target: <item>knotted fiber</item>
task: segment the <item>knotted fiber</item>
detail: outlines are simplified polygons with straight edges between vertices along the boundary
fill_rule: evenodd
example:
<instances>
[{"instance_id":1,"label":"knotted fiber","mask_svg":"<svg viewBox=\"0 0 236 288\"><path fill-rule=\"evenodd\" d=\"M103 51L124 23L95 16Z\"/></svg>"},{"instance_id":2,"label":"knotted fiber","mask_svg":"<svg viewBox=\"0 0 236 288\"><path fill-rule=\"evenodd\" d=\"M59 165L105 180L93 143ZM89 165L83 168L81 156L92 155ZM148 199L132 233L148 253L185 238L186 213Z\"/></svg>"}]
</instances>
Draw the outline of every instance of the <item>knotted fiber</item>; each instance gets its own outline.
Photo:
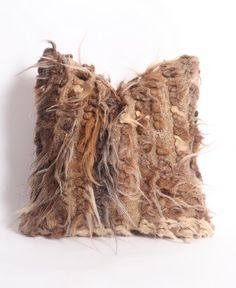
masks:
<instances>
[{"instance_id":1,"label":"knotted fiber","mask_svg":"<svg viewBox=\"0 0 236 288\"><path fill-rule=\"evenodd\" d=\"M29 236L39 235L52 238L58 238L66 236L97 236L142 234L174 239L188 239L211 236L214 229L202 189L202 179L197 163L197 157L203 138L198 128L197 102L199 95L199 62L196 57L184 55L176 60L164 62L149 66L146 71L127 83L121 83L116 91L108 80L96 73L93 65L82 65L74 61L71 55L61 55L52 42L52 48L47 48L38 62L38 75L35 87L37 118L35 130L36 159L30 181L31 192L29 205L23 209L19 228L22 233Z\"/></svg>"}]
</instances>

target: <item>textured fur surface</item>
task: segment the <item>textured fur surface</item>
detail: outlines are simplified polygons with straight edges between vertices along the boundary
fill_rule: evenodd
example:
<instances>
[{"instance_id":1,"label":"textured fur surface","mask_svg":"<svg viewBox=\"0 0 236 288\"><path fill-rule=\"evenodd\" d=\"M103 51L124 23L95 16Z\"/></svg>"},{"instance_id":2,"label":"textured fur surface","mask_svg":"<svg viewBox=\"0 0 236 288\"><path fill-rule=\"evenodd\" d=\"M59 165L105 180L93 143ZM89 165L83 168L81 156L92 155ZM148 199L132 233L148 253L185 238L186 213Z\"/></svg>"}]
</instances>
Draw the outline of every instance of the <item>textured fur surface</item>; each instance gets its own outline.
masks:
<instances>
[{"instance_id":1,"label":"textured fur surface","mask_svg":"<svg viewBox=\"0 0 236 288\"><path fill-rule=\"evenodd\" d=\"M36 156L35 167L30 179L31 187L30 205L23 209L19 230L30 237L40 235L53 238L68 236L77 236L129 235L137 233L162 237L189 239L196 237L204 237L212 235L214 227L210 220L209 213L205 203L205 196L202 190L202 180L197 164L196 157L201 145L202 137L197 124L198 115L196 106L199 95L199 65L197 57L183 56L176 60L161 63L151 66L143 73L127 83L122 83L116 91L104 77L95 73L93 66L77 64L70 55L61 55L52 42L52 48L47 48L38 63L38 77L35 88L37 111L37 119L35 133Z\"/></svg>"}]
</instances>

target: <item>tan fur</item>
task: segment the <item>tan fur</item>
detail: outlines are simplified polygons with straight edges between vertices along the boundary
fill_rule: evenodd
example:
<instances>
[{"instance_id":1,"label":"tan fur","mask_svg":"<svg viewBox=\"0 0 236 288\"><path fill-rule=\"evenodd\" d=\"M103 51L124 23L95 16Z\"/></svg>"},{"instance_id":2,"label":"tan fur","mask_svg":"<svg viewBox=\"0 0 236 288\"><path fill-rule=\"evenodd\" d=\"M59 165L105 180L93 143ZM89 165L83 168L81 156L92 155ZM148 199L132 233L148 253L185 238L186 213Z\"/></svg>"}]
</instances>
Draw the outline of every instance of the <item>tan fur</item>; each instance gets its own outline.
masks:
<instances>
[{"instance_id":1,"label":"tan fur","mask_svg":"<svg viewBox=\"0 0 236 288\"><path fill-rule=\"evenodd\" d=\"M41 235L54 238L66 236L80 236L129 235L136 233L172 238L192 239L194 237L204 237L212 235L214 226L211 222L201 185L201 176L197 164L196 157L201 145L202 137L198 129L196 105L199 94L198 83L199 75L198 58L189 56L183 56L176 60L152 65L144 72L126 84L122 83L116 92L104 77L95 73L93 66L81 65L75 62L70 55L61 55L54 46L45 50L37 65L39 74L35 89L38 116L35 130L36 158L34 171L31 176L31 197L29 206L24 209L21 216L20 231L29 236Z\"/></svg>"}]
</instances>

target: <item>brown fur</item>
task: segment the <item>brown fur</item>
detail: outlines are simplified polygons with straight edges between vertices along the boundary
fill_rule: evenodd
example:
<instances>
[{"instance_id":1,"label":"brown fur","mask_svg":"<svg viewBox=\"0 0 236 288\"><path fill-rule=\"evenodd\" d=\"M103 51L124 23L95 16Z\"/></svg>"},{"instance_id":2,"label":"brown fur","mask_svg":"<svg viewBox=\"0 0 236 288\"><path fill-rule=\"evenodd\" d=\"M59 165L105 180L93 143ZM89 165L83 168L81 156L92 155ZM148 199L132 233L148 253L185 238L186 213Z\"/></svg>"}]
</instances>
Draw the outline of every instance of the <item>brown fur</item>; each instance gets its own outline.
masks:
<instances>
[{"instance_id":1,"label":"brown fur","mask_svg":"<svg viewBox=\"0 0 236 288\"><path fill-rule=\"evenodd\" d=\"M45 50L37 65L39 73L35 89L38 115L35 132L36 155L35 169L31 176L31 197L30 205L24 209L21 217L20 232L30 236L41 235L54 238L65 236L120 235L128 235L135 233L154 235L161 237L190 239L194 237L212 236L213 230L201 185L201 175L197 165L196 156L201 146L202 136L198 129L196 105L199 94L198 84L199 74L198 61L197 57L183 56L176 60L150 66L145 72L126 84L122 83L116 92L104 77L95 73L93 66L81 65L75 62L70 55L61 55L54 46Z\"/></svg>"}]
</instances>

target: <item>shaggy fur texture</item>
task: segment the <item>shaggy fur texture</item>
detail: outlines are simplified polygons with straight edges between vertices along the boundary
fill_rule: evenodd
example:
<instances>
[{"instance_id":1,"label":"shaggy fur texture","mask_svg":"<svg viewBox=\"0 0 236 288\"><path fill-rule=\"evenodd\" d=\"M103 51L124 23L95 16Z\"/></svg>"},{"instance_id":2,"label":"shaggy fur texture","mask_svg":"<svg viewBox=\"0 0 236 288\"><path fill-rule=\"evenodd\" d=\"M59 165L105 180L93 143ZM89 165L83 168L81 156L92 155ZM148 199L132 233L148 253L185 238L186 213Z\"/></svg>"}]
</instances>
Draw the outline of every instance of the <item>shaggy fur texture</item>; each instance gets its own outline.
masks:
<instances>
[{"instance_id":1,"label":"shaggy fur texture","mask_svg":"<svg viewBox=\"0 0 236 288\"><path fill-rule=\"evenodd\" d=\"M93 66L79 64L72 60L72 56L60 54L52 42L52 48L47 48L38 63L38 77L35 89L37 109L37 120L35 134L36 155L35 168L31 176L31 197L29 206L24 208L19 229L23 233L30 236L40 235L53 238L66 236L119 235L129 235L137 233L162 237L188 239L213 235L213 229L201 187L202 181L196 160L196 156L200 148L202 137L198 129L196 105L199 94L198 84L199 78L198 58L185 55L176 60L150 66L145 72L126 84L122 83L116 92L104 77L95 73Z\"/></svg>"}]
</instances>

